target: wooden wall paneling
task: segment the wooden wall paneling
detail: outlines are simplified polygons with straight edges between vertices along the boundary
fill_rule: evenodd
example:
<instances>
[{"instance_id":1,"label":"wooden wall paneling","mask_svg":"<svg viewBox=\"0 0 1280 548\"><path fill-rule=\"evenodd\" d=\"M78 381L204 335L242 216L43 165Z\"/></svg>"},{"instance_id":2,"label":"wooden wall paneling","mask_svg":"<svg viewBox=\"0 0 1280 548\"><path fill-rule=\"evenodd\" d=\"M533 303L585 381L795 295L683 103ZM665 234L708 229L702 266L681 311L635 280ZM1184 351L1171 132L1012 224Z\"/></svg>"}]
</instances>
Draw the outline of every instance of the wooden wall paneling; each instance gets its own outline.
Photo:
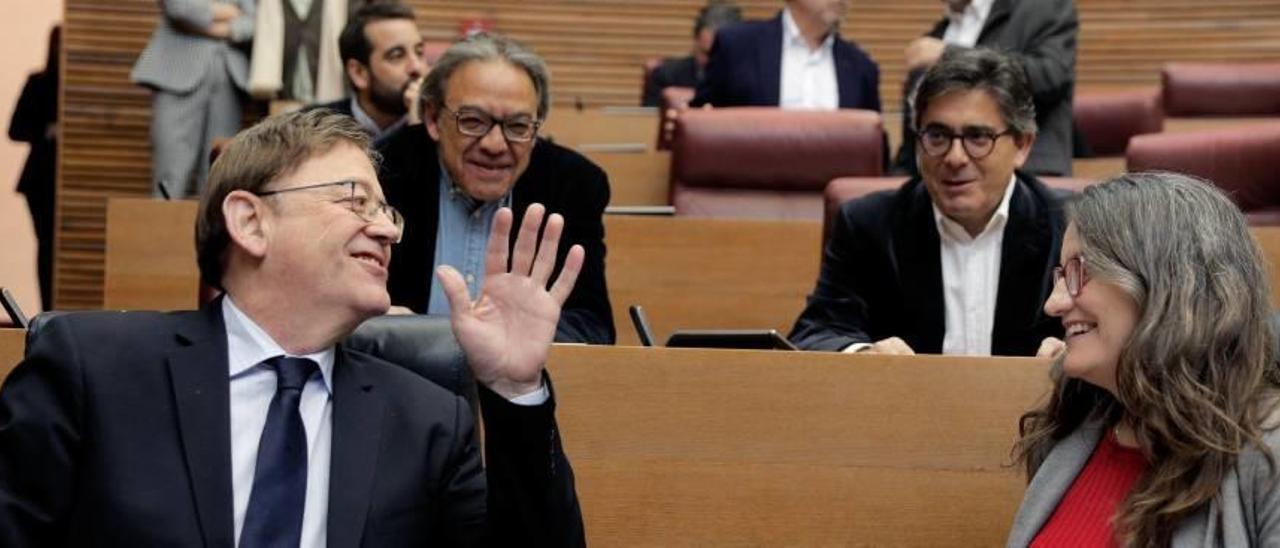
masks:
<instances>
[{"instance_id":1,"label":"wooden wall paneling","mask_svg":"<svg viewBox=\"0 0 1280 548\"><path fill-rule=\"evenodd\" d=\"M13 328L0 328L0 387L9 373L21 360L25 351L25 340L26 330Z\"/></svg>"}]
</instances>

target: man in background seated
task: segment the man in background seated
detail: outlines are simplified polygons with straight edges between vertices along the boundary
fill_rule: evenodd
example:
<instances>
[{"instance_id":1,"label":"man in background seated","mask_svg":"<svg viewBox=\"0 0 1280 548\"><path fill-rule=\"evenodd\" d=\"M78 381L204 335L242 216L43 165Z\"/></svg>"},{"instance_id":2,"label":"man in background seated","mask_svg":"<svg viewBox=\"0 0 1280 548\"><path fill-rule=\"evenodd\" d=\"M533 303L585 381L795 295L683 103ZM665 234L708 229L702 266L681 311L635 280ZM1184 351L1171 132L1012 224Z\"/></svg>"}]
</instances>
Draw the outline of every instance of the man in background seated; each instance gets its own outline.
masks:
<instances>
[{"instance_id":1,"label":"man in background seated","mask_svg":"<svg viewBox=\"0 0 1280 548\"><path fill-rule=\"evenodd\" d=\"M703 75L718 28L741 22L741 9L729 1L713 0L700 9L693 28L694 48L692 55L676 58L667 58L655 69L646 83L642 106L660 106L662 89L673 86L696 88Z\"/></svg>"},{"instance_id":2,"label":"man in background seated","mask_svg":"<svg viewBox=\"0 0 1280 548\"><path fill-rule=\"evenodd\" d=\"M716 36L704 78L691 105L700 106L707 104L719 107L746 106L778 106L783 108L829 110L848 108L880 111L878 66L854 44L839 38L838 26L848 7L848 0L787 0L781 14L768 21L750 22L723 28Z\"/></svg>"},{"instance_id":3,"label":"man in background seated","mask_svg":"<svg viewBox=\"0 0 1280 548\"><path fill-rule=\"evenodd\" d=\"M571 470L560 447L550 387L543 371L560 306L569 293L583 258L581 247L570 249L559 279L549 277L563 220L552 214L536 247L544 210L534 205L525 216L508 272L507 238L512 226L509 209L496 214L485 287L473 302L455 269L438 271L453 307L452 326L478 384L488 451L484 464L473 433L475 418L467 401L408 370L346 347L340 341L360 323L387 310L386 265L404 220L382 200L366 135L350 118L320 109L268 119L237 136L216 161L197 218L197 250L203 280L226 291L199 312L87 312L52 319L0 391L0 546L230 546L583 545L583 530Z\"/></svg>"},{"instance_id":4,"label":"man in background seated","mask_svg":"<svg viewBox=\"0 0 1280 548\"><path fill-rule=\"evenodd\" d=\"M1040 175L1070 175L1073 147L1072 106L1074 91L1077 36L1079 25L1074 0L1019 1L1015 0L944 0L946 17L937 23L929 33L912 41L906 50L907 80L904 85L903 104L903 141L895 160L894 171L915 174L915 137L911 118L910 97L924 71L936 62L946 49L981 47L1000 50L1017 59L1025 70L1036 107L1037 137L1024 171Z\"/></svg>"},{"instance_id":5,"label":"man in background seated","mask_svg":"<svg viewBox=\"0 0 1280 548\"><path fill-rule=\"evenodd\" d=\"M789 338L800 347L815 350L986 355L1034 355L1044 337L1061 335L1062 325L1045 316L1041 305L1049 294L1064 227L1060 196L1033 176L1017 171L1026 162L1036 138L1035 107L1025 73L1014 59L986 49L951 49L924 75L914 105L918 114L916 159L921 174L897 190L879 192L841 205L815 287Z\"/></svg>"},{"instance_id":6,"label":"man in background seated","mask_svg":"<svg viewBox=\"0 0 1280 548\"><path fill-rule=\"evenodd\" d=\"M388 137L410 122L410 111L417 98L420 81L429 68L423 56L424 41L417 27L412 8L397 2L370 2L360 7L348 20L339 38L339 51L350 88L354 94L349 98L319 105L354 117L378 146Z\"/></svg>"},{"instance_id":7,"label":"man in background seated","mask_svg":"<svg viewBox=\"0 0 1280 548\"><path fill-rule=\"evenodd\" d=\"M445 296L445 287L430 274L440 264L457 265L472 295L476 295L486 279L484 243L490 238L491 219L501 207L513 207L518 213L534 202L565 218L564 242L584 247L587 257L576 287L566 303L556 333L556 341L611 344L616 337L605 281L603 211L609 200L609 185L605 172L578 153L537 137L550 106L548 70L541 58L508 38L478 33L450 46L426 77L422 89L424 124L409 125L385 142L380 177L390 203L403 212L407 222L403 243L391 262L389 287L393 304L428 314L449 314L452 304ZM556 265L565 261L563 250Z\"/></svg>"}]
</instances>

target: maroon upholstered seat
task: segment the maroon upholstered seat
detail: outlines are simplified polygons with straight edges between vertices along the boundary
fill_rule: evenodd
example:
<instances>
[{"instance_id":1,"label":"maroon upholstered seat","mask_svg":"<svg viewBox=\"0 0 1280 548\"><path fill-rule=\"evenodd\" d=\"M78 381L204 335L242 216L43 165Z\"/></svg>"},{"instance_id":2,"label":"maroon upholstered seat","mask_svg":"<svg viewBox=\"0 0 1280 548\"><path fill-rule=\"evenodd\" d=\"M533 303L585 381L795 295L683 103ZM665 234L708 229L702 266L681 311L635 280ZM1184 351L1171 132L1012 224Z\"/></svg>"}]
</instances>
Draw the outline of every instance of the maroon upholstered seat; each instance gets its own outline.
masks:
<instances>
[{"instance_id":1,"label":"maroon upholstered seat","mask_svg":"<svg viewBox=\"0 0 1280 548\"><path fill-rule=\"evenodd\" d=\"M1163 108L1168 116L1235 116L1280 114L1280 62L1261 63L1167 63L1162 72Z\"/></svg>"},{"instance_id":2,"label":"maroon upholstered seat","mask_svg":"<svg viewBox=\"0 0 1280 548\"><path fill-rule=\"evenodd\" d=\"M1277 182L1277 176L1280 172L1280 121L1273 123L1251 125L1244 129L1225 129L1195 132L1154 134L1134 137L1126 155L1127 170L1132 171L1167 170L1191 174L1209 180L1232 196L1253 224L1273 224L1280 218L1280 186Z\"/></svg>"},{"instance_id":3,"label":"maroon upholstered seat","mask_svg":"<svg viewBox=\"0 0 1280 548\"><path fill-rule=\"evenodd\" d=\"M696 92L695 88L676 86L670 86L663 89L660 97L659 114L660 118L659 133L656 148L660 150L670 150L671 142L674 137L675 121L679 114L687 109Z\"/></svg>"},{"instance_id":4,"label":"maroon upholstered seat","mask_svg":"<svg viewBox=\"0 0 1280 548\"><path fill-rule=\"evenodd\" d=\"M687 110L678 118L672 148L672 202L678 215L686 216L820 220L822 216L822 191L832 178L847 176L877 176L882 173L884 148L881 119L878 113L858 110L822 111L796 111L756 107Z\"/></svg>"},{"instance_id":5,"label":"maroon upholstered seat","mask_svg":"<svg viewBox=\"0 0 1280 548\"><path fill-rule=\"evenodd\" d=\"M1154 90L1132 90L1122 91L1078 92L1074 98L1073 115L1076 128L1081 132L1095 156L1123 156L1130 138L1138 134L1158 133L1163 130L1163 113L1159 103L1159 93Z\"/></svg>"},{"instance_id":6,"label":"maroon upholstered seat","mask_svg":"<svg viewBox=\"0 0 1280 548\"><path fill-rule=\"evenodd\" d=\"M897 189L907 181L907 177L845 177L832 180L826 187L823 194L824 206L823 231L822 244L824 248L833 228L835 216L842 204L878 191ZM1065 189L1078 192L1097 181L1087 179L1060 177L1040 177L1041 181L1051 188Z\"/></svg>"}]
</instances>

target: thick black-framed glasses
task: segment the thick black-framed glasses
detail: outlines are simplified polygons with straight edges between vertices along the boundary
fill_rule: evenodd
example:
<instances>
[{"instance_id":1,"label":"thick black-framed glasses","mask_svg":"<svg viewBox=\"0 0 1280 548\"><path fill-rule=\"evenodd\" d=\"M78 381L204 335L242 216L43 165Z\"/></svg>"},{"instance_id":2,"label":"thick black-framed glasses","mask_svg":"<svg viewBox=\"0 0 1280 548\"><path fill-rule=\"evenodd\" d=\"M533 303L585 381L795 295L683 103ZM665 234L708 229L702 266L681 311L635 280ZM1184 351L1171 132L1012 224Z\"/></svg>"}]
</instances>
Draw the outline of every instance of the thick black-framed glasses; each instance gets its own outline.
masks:
<instances>
[{"instance_id":1,"label":"thick black-framed glasses","mask_svg":"<svg viewBox=\"0 0 1280 548\"><path fill-rule=\"evenodd\" d=\"M1083 256L1076 256L1067 260L1065 264L1053 267L1054 285L1065 279L1065 283L1068 294L1073 298L1078 297L1082 288L1088 281L1088 274Z\"/></svg>"},{"instance_id":2,"label":"thick black-framed glasses","mask_svg":"<svg viewBox=\"0 0 1280 548\"><path fill-rule=\"evenodd\" d=\"M978 160L990 155L1000 137L1015 134L1013 128L998 132L983 128L968 128L958 134L949 128L941 126L929 126L920 131L918 138L921 148L926 155L933 157L942 157L948 154L954 145L955 140L959 139L965 152L971 159Z\"/></svg>"},{"instance_id":3,"label":"thick black-framed glasses","mask_svg":"<svg viewBox=\"0 0 1280 548\"><path fill-rule=\"evenodd\" d=\"M256 196L265 197L297 191L310 190L344 185L348 186L348 196L334 201L334 203L343 203L353 213L365 221L371 223L376 221L379 214L385 215L397 229L402 237L404 226L404 219L398 210L384 201L371 199L368 195L357 195L356 190L360 184L352 179L265 191L254 192ZM398 236L396 244L401 240Z\"/></svg>"},{"instance_id":4,"label":"thick black-framed glasses","mask_svg":"<svg viewBox=\"0 0 1280 548\"><path fill-rule=\"evenodd\" d=\"M506 118L498 118L486 112L470 109L454 111L442 105L440 108L454 118L455 126L462 135L473 137L483 137L489 133L494 125L501 125L503 135L509 142L527 142L533 140L536 136L541 123L527 115L519 114Z\"/></svg>"}]
</instances>

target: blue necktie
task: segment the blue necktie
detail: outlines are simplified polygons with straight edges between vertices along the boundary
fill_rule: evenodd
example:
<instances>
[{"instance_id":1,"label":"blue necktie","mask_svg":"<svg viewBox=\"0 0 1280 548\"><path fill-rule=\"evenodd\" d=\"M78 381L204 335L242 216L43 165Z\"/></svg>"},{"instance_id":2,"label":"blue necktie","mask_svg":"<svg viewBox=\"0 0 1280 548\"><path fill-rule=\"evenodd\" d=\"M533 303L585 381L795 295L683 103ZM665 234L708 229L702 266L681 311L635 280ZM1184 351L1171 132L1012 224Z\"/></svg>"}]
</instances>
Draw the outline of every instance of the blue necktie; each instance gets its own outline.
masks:
<instances>
[{"instance_id":1,"label":"blue necktie","mask_svg":"<svg viewBox=\"0 0 1280 548\"><path fill-rule=\"evenodd\" d=\"M306 434L299 410L299 403L304 384L318 366L310 359L279 356L264 362L276 370L278 378L277 391L270 404L258 451L253 485L241 533L240 548L297 548L300 542L307 478L307 445Z\"/></svg>"}]
</instances>

